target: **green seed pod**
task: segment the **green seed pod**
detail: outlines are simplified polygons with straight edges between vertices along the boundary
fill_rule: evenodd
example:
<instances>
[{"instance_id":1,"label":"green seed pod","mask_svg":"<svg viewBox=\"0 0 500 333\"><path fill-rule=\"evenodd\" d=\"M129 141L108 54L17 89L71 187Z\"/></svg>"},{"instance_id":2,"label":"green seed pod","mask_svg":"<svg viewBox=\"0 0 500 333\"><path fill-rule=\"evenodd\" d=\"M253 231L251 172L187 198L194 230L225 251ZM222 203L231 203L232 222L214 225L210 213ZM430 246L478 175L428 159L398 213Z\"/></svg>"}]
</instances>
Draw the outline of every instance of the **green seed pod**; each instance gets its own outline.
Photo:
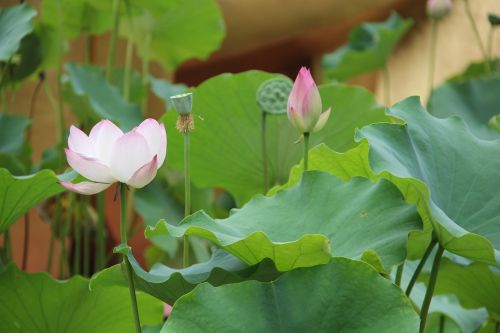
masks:
<instances>
[{"instance_id":1,"label":"green seed pod","mask_svg":"<svg viewBox=\"0 0 500 333\"><path fill-rule=\"evenodd\" d=\"M293 83L289 78L280 77L278 78L274 78L266 81L261 84L257 91L256 98L257 103L262 110L264 112L275 115L286 114L287 110L287 106L288 98L292 89Z\"/></svg>"},{"instance_id":2,"label":"green seed pod","mask_svg":"<svg viewBox=\"0 0 500 333\"><path fill-rule=\"evenodd\" d=\"M170 99L175 109L179 114L180 115L187 115L191 114L192 110L192 93L183 93L185 94L174 95L176 96L171 96Z\"/></svg>"}]
</instances>

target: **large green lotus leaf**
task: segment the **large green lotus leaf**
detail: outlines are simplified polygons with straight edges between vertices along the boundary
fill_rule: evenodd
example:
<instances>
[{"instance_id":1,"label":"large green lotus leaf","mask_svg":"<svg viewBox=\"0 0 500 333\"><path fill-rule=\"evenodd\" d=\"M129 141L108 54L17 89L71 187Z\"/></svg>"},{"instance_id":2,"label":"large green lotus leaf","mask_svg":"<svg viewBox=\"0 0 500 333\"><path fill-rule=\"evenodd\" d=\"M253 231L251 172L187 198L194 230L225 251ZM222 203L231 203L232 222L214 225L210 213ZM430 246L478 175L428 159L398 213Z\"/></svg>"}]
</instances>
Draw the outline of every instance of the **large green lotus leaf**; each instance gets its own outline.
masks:
<instances>
[{"instance_id":1,"label":"large green lotus leaf","mask_svg":"<svg viewBox=\"0 0 500 333\"><path fill-rule=\"evenodd\" d=\"M131 4L133 12L131 25L124 19L120 30L121 34L132 39L137 46L141 56L157 61L169 70L173 69L184 61L194 58L205 59L213 52L218 49L225 35L225 27L221 11L215 0L148 0L150 1L132 2Z\"/></svg>"},{"instance_id":2,"label":"large green lotus leaf","mask_svg":"<svg viewBox=\"0 0 500 333\"><path fill-rule=\"evenodd\" d=\"M447 258L443 258L440 266L435 293L442 294L452 293L456 295L463 307L471 309L475 309L485 307L488 311L491 317L500 321L500 269L492 267L480 262L476 262L466 265L459 264Z\"/></svg>"},{"instance_id":3,"label":"large green lotus leaf","mask_svg":"<svg viewBox=\"0 0 500 333\"><path fill-rule=\"evenodd\" d=\"M15 115L9 115L4 113L0 113L0 154L16 154L20 152L23 146L25 137L25 131L30 124L30 120L23 116Z\"/></svg>"},{"instance_id":4,"label":"large green lotus leaf","mask_svg":"<svg viewBox=\"0 0 500 333\"><path fill-rule=\"evenodd\" d=\"M58 183L59 179L52 170L44 170L40 171L35 174L27 176L14 176L6 169L0 168L0 233L4 231L22 215L39 202L65 190Z\"/></svg>"},{"instance_id":5,"label":"large green lotus leaf","mask_svg":"<svg viewBox=\"0 0 500 333\"><path fill-rule=\"evenodd\" d=\"M27 332L50 333L89 333L113 333L132 332L134 328L129 292L124 288L112 288L90 291L88 279L77 276L65 281L58 281L53 279L46 273L29 274L21 271L13 265L8 265L0 275L0 292L2 296L0 302L0 332L5 333ZM162 322L163 308L162 303L148 295L138 294L138 299L141 324L154 325Z\"/></svg>"},{"instance_id":6,"label":"large green lotus leaf","mask_svg":"<svg viewBox=\"0 0 500 333\"><path fill-rule=\"evenodd\" d=\"M390 17L383 23L364 23L354 29L349 35L348 40L348 44L331 53L324 56L323 61L324 74L328 79L342 81L363 73L383 68L386 64L393 50L399 41L409 29L412 24L412 20L403 20L397 13L392 13Z\"/></svg>"},{"instance_id":7,"label":"large green lotus leaf","mask_svg":"<svg viewBox=\"0 0 500 333\"><path fill-rule=\"evenodd\" d=\"M457 115L464 119L473 134L482 139L489 140L500 139L500 133L495 129L488 126L490 119L500 113L500 76L493 76L483 77L457 82L447 82L437 88L433 91L428 104L429 112L439 118L446 118L453 115Z\"/></svg>"},{"instance_id":8,"label":"large green lotus leaf","mask_svg":"<svg viewBox=\"0 0 500 333\"><path fill-rule=\"evenodd\" d=\"M204 282L207 282L215 286L231 283L240 282L249 279L267 280L268 282L279 275L268 261L250 267L232 255L222 250L217 250L207 262L196 264L183 269L176 269L160 264L155 264L149 272L145 271L136 260L128 247L121 247L119 250L120 253L127 255L133 269L135 285L137 289L147 293L167 303L172 304L180 297L191 291L197 285ZM96 274L91 281L91 288L94 289L102 287L117 286L128 287L121 265L115 265ZM268 274L264 274L267 270Z\"/></svg>"},{"instance_id":9,"label":"large green lotus leaf","mask_svg":"<svg viewBox=\"0 0 500 333\"><path fill-rule=\"evenodd\" d=\"M102 7L107 7L106 3L113 1L100 1L102 5L94 1L84 0L43 0L41 10L41 19L42 23L52 27L59 31L60 28L65 37L72 39L78 37L81 33L92 34L98 34L108 31L112 26L113 20L112 11L104 11Z\"/></svg>"},{"instance_id":10,"label":"large green lotus leaf","mask_svg":"<svg viewBox=\"0 0 500 333\"><path fill-rule=\"evenodd\" d=\"M376 180L381 177L389 180L397 186L403 194L407 202L416 204L424 223L424 234L414 234L409 251L409 258L415 259L421 255L427 244L433 227L442 245L449 251L462 256L492 264L498 264L500 244L500 207L494 203L500 200L500 192L496 191L500 184L496 174L500 166L500 141L487 142L476 138L459 118L439 119L432 116L421 106L417 98L413 97L405 100L389 109L389 114L408 122L404 125L390 124L376 124L365 127L359 132L358 139L364 138L359 146L343 154L334 152L322 145L310 151L310 169L326 170L344 179L348 179L353 176L361 176ZM298 181L302 168L298 166L292 170L289 183L283 187L289 187Z\"/></svg>"},{"instance_id":11,"label":"large green lotus leaf","mask_svg":"<svg viewBox=\"0 0 500 333\"><path fill-rule=\"evenodd\" d=\"M250 71L239 74L223 74L208 80L193 90L193 112L195 116L195 128L191 135L191 179L199 188L214 187L224 188L234 196L239 206L246 202L254 195L263 191L261 139L261 126L262 112L256 104L256 92L262 82L279 76L257 71ZM332 114L324 129L311 135L311 146L323 142L340 151L353 147L355 143L353 139L355 129L374 122L388 121L383 108L378 105L373 95L365 89L341 84L330 84L319 87L324 107L333 107ZM279 184L287 181L290 168L303 157L303 144L293 144L299 137L297 130L290 124L286 116L267 116L267 147L270 183ZM183 137L175 128L177 116L175 112L168 112L163 118L169 135L169 165L182 170L183 160Z\"/></svg>"},{"instance_id":12,"label":"large green lotus leaf","mask_svg":"<svg viewBox=\"0 0 500 333\"><path fill-rule=\"evenodd\" d=\"M118 88L107 83L101 70L93 66L79 65L73 63L69 63L64 66L68 72L67 78L75 94L81 96L86 96L94 112L100 117L109 119L118 123L122 129L129 130L140 123L142 119L141 109L135 104L125 101L122 96Z\"/></svg>"},{"instance_id":13,"label":"large green lotus leaf","mask_svg":"<svg viewBox=\"0 0 500 333\"><path fill-rule=\"evenodd\" d=\"M423 215L428 214L440 243L450 252L472 259L492 264L500 264L500 206L495 204L500 200L500 180L496 176L500 166L500 141L483 141L475 137L460 118L439 119L432 116L421 106L417 97L411 97L389 108L389 114L406 122L406 125L386 124L376 124L365 127L359 133L358 138L366 138L370 144L369 164L375 173L389 173L393 175L395 183L404 193L412 188L420 188L420 204L428 206L428 212L421 211Z\"/></svg>"},{"instance_id":14,"label":"large green lotus leaf","mask_svg":"<svg viewBox=\"0 0 500 333\"><path fill-rule=\"evenodd\" d=\"M344 153L339 153L322 144L315 147L309 151L309 170L319 170L331 173L345 181L349 180L353 177L362 177L377 181L382 178L386 178L395 184L399 188L405 199L408 203L416 205L423 222L423 231L411 231L409 237L410 241L408 247L408 251L407 255L409 259L415 259L420 258L429 242L432 229L429 218L430 214L427 207L424 202L420 200L421 196L425 193L426 188L422 183L412 184L400 180L388 173L382 173L379 175L373 172L369 163L369 146L365 139L358 146ZM282 190L292 187L300 181L303 171L303 162L291 168L288 183L272 188L267 195L273 195Z\"/></svg>"},{"instance_id":15,"label":"large green lotus leaf","mask_svg":"<svg viewBox=\"0 0 500 333\"><path fill-rule=\"evenodd\" d=\"M269 257L275 264L279 271L286 271L299 267L307 267L328 262L330 258L330 243L334 254L368 261L378 268L388 268L403 261L406 255L406 244L409 231L421 228L421 223L414 207L405 204L400 193L390 182L383 180L377 183L361 178L355 178L346 183L337 177L324 172L313 171L305 173L300 183L290 189L277 193L274 197L256 196L241 209L234 211L227 219L215 220L202 212L194 213L177 226L160 221L155 228L147 227L146 232L147 237L166 234L178 237L185 235L194 235L208 239L230 252L251 266Z\"/></svg>"},{"instance_id":16,"label":"large green lotus leaf","mask_svg":"<svg viewBox=\"0 0 500 333\"><path fill-rule=\"evenodd\" d=\"M274 282L268 283L249 281L217 287L202 283L195 290L179 299L161 332L191 333L202 332L319 332L351 332L362 333L375 332L394 333L418 331L419 319L403 292L388 280L380 276L367 264L345 258L333 258L329 264L299 269L289 272Z\"/></svg>"},{"instance_id":17,"label":"large green lotus leaf","mask_svg":"<svg viewBox=\"0 0 500 333\"><path fill-rule=\"evenodd\" d=\"M8 61L19 49L22 38L33 31L33 26L32 19L36 14L36 10L31 6L27 4L22 4L14 6L6 7L0 9L0 61Z\"/></svg>"}]
</instances>

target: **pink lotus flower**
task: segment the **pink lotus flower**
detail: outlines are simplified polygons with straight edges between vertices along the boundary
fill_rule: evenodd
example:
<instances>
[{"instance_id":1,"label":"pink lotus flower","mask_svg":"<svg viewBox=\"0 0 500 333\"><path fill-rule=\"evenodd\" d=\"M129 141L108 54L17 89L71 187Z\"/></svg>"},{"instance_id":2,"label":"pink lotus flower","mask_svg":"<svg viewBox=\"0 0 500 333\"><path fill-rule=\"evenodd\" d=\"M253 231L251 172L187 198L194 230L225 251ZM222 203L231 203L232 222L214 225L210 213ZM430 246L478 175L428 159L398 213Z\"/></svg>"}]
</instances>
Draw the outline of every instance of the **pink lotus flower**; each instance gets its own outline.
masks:
<instances>
[{"instance_id":1,"label":"pink lotus flower","mask_svg":"<svg viewBox=\"0 0 500 333\"><path fill-rule=\"evenodd\" d=\"M428 0L427 3L426 9L427 13L428 16L433 19L438 20L442 19L450 13L452 9L452 4L451 0Z\"/></svg>"},{"instance_id":2,"label":"pink lotus flower","mask_svg":"<svg viewBox=\"0 0 500 333\"><path fill-rule=\"evenodd\" d=\"M70 182L61 182L61 185L70 190L78 193L90 195L103 191L115 182L125 183L135 188L143 187L153 180L158 169L165 160L167 139L164 126L153 119L146 119L137 127L128 132L124 133L109 120L102 120L93 127L88 136L76 127L71 125L68 141L69 148L65 150L69 165L80 174L89 180L74 184Z\"/></svg>"},{"instance_id":3,"label":"pink lotus flower","mask_svg":"<svg viewBox=\"0 0 500 333\"><path fill-rule=\"evenodd\" d=\"M299 72L294 84L288 100L288 117L292 124L302 133L307 133L316 132L322 129L325 125L331 112L331 108L322 113L322 104L320 95L317 87L308 69L302 67Z\"/></svg>"}]
</instances>

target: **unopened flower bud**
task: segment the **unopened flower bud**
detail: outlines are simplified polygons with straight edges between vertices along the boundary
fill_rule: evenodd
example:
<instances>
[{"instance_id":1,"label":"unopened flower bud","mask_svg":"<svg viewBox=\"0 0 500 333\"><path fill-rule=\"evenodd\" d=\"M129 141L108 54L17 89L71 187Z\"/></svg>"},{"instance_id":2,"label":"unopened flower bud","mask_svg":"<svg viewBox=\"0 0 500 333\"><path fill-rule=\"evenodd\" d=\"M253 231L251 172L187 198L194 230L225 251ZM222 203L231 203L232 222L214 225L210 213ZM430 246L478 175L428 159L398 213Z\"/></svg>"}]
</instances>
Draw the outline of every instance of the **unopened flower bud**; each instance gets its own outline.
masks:
<instances>
[{"instance_id":1,"label":"unopened flower bud","mask_svg":"<svg viewBox=\"0 0 500 333\"><path fill-rule=\"evenodd\" d=\"M428 0L427 3L426 10L428 17L435 20L439 20L443 18L448 15L451 11L452 7L452 3L451 0Z\"/></svg>"},{"instance_id":2,"label":"unopened flower bud","mask_svg":"<svg viewBox=\"0 0 500 333\"><path fill-rule=\"evenodd\" d=\"M288 100L288 105L287 109L288 113L288 117L292 124L302 133L307 133L316 132L322 129L326 123L331 111L330 107L327 111L322 113L322 103L319 91L308 69L302 67L295 81Z\"/></svg>"}]
</instances>

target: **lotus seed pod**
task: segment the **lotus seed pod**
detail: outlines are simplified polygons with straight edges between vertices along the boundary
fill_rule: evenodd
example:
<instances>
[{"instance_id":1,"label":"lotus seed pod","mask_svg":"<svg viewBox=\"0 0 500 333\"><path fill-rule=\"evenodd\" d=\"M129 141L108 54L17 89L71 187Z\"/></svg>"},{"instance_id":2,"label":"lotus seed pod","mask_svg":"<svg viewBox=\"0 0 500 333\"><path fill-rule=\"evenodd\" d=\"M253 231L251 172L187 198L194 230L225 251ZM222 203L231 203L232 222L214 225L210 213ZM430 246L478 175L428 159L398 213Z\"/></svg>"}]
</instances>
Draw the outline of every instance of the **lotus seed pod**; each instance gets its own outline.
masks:
<instances>
[{"instance_id":1,"label":"lotus seed pod","mask_svg":"<svg viewBox=\"0 0 500 333\"><path fill-rule=\"evenodd\" d=\"M281 77L279 78L274 78L266 81L261 84L257 91L256 97L257 103L262 110L267 113L276 115L283 114L287 113L287 105L288 97L291 91L293 83L289 78Z\"/></svg>"},{"instance_id":2,"label":"lotus seed pod","mask_svg":"<svg viewBox=\"0 0 500 333\"><path fill-rule=\"evenodd\" d=\"M185 94L174 95L176 96L171 96L170 99L175 109L179 114L180 115L187 115L191 114L192 110L192 93L183 93Z\"/></svg>"}]
</instances>

